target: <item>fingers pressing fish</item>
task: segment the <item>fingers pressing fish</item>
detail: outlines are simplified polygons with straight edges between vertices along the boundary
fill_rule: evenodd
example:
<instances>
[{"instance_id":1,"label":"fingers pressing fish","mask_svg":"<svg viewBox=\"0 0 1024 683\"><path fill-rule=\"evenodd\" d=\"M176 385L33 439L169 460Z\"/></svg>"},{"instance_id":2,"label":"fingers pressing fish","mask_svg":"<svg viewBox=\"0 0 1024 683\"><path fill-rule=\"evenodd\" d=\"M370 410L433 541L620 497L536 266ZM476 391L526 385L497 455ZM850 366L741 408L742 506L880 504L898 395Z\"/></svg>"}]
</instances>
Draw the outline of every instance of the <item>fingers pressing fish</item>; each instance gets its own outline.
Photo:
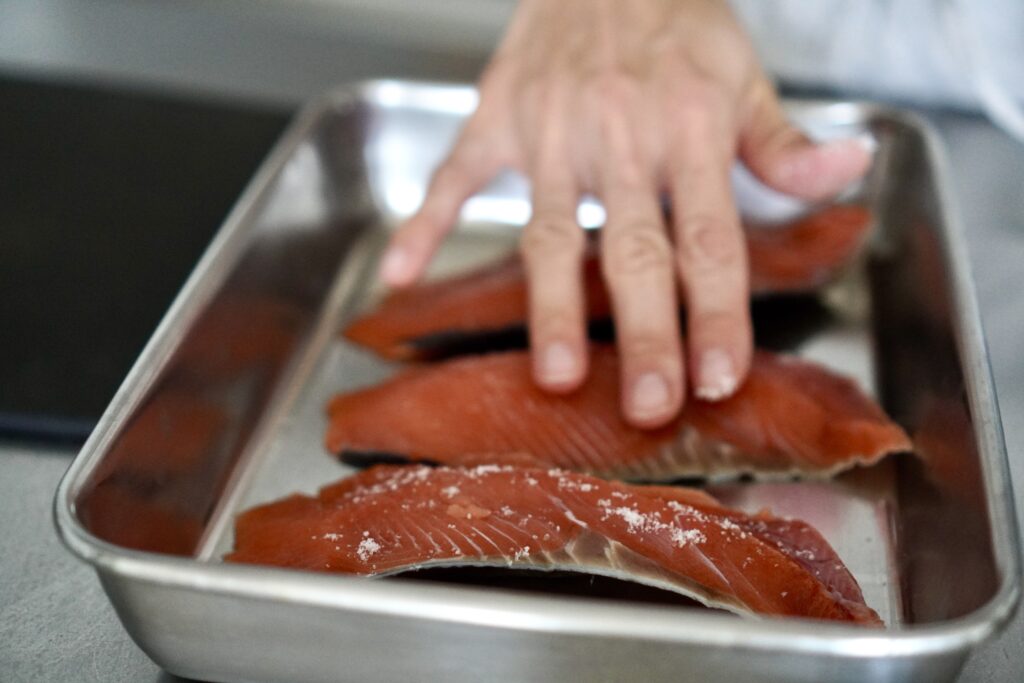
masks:
<instances>
[{"instance_id":1,"label":"fingers pressing fish","mask_svg":"<svg viewBox=\"0 0 1024 683\"><path fill-rule=\"evenodd\" d=\"M764 478L796 475L822 477L859 465L870 465L888 454L911 450L910 438L855 383L817 364L790 356L758 351L748 379L732 398L714 403L691 399L668 427L643 431L626 423L619 410L619 362L613 348L595 345L591 350L591 371L585 386L570 395L554 395L537 388L531 379L528 353L517 351L466 357L405 370L382 384L336 396L328 405L327 449L353 465L387 461L421 461L454 466L489 464L552 467L629 480L666 481L682 478L728 478L750 473Z\"/></svg>"},{"instance_id":2,"label":"fingers pressing fish","mask_svg":"<svg viewBox=\"0 0 1024 683\"><path fill-rule=\"evenodd\" d=\"M526 344L527 281L523 263L516 255L462 275L416 285L389 293L376 308L353 321L343 333L349 340L370 349L382 357L398 360L426 360L448 357L481 350L520 348ZM871 215L864 207L853 205L834 205L782 226L746 228L751 291L755 297L811 292L832 280L858 251L869 228ZM612 309L602 275L596 247L590 244L582 268L588 318L592 335L605 336Z\"/></svg>"}]
</instances>

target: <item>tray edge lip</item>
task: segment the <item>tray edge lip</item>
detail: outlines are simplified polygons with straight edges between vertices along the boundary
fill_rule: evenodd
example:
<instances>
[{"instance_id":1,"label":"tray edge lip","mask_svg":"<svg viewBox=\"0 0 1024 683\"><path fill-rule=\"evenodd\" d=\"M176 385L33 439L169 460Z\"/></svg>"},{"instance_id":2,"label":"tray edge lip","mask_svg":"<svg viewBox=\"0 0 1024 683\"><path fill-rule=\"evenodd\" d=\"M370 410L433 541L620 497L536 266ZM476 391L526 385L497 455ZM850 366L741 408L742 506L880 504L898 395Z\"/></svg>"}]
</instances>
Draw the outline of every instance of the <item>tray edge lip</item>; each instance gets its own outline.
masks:
<instances>
[{"instance_id":1,"label":"tray edge lip","mask_svg":"<svg viewBox=\"0 0 1024 683\"><path fill-rule=\"evenodd\" d=\"M136 552L104 542L83 528L74 514L73 496L88 479L109 444L110 439L139 401L170 356L166 347L173 345L175 328L191 321L224 277L237 256L237 242L245 231L248 216L266 199L267 186L283 167L287 158L331 102L323 99L318 99L301 109L289 124L250 180L168 308L107 407L58 484L52 507L53 519L58 535L68 550L84 561L95 564L101 552ZM158 558L164 557L155 553L141 553Z\"/></svg>"},{"instance_id":2,"label":"tray edge lip","mask_svg":"<svg viewBox=\"0 0 1024 683\"><path fill-rule=\"evenodd\" d=\"M940 213L946 226L942 233L944 255L953 273L953 302L957 313L954 317L958 349L965 362L965 387L971 411L983 419L976 426L985 485L987 512L991 521L992 550L1002 574L997 592L980 608L997 607L998 617L994 627L1001 628L1018 608L1021 595L1021 539L1017 521L1016 506L1000 409L968 251L962 215L951 186L950 160L938 131L924 116L914 112L895 110L889 118L914 127L922 136L935 176Z\"/></svg>"},{"instance_id":3,"label":"tray edge lip","mask_svg":"<svg viewBox=\"0 0 1024 683\"><path fill-rule=\"evenodd\" d=\"M933 169L943 224L944 250L953 272L957 335L969 374L968 393L972 409L982 409L986 418L976 431L985 437L983 445L988 512L1009 547L994 542L993 551L1003 573L996 593L976 610L956 619L904 629L871 633L831 624L794 620L783 623L768 619L771 629L757 628L764 620L740 621L714 614L674 615L675 629L647 636L674 642L708 643L708 633L717 630L747 632L757 642L747 641L742 646L855 657L898 656L951 653L975 645L1003 626L1016 609L1020 596L1020 550L1006 450L988 356L959 215L949 187L948 160L934 127L922 115L871 102L811 99L787 101L793 110L806 113L832 108L849 111L851 125L883 116L919 131ZM267 188L303 137L327 112L345 104L382 104L382 94L411 90L429 95L458 93L475 106L475 88L465 84L376 78L334 87L302 107L257 170L145 346L94 429L60 481L53 502L53 518L59 538L71 552L99 572L148 583L161 576L163 586L195 587L188 574L206 574L200 582L207 591L224 580L217 592L257 598L269 594L262 586L288 581L294 588L302 578L284 570L206 565L197 573L194 560L123 548L94 537L76 520L72 499L98 463L108 443L166 362L176 327L195 315L224 276L223 270L233 263L231 247L245 231L246 219L266 197ZM578 619L575 627L562 623L559 632L636 638L635 632L624 629L593 629L593 625ZM637 617L638 624L650 619L657 608L600 602L599 608ZM420 596L436 592L438 596L494 595L482 589L421 586L415 590ZM548 597L517 595L518 611L535 613L557 602ZM699 636L687 632L692 625L717 626L719 621L725 629L706 628ZM248 574L252 572L272 572L271 578ZM998 500L992 500L993 487L998 488ZM314 591L323 598L323 586ZM792 637L801 636L796 647Z\"/></svg>"}]
</instances>

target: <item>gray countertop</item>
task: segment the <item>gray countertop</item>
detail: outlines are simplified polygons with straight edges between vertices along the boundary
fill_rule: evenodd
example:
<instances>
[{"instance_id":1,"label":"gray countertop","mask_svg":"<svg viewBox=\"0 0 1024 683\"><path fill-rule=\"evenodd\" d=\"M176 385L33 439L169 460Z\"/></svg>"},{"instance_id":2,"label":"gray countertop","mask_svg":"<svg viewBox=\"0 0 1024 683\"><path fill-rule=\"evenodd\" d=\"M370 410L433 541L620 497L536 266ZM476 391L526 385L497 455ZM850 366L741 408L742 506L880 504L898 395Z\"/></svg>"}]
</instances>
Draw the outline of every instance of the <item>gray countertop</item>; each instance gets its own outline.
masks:
<instances>
[{"instance_id":1,"label":"gray countertop","mask_svg":"<svg viewBox=\"0 0 1024 683\"><path fill-rule=\"evenodd\" d=\"M63 550L50 523L53 492L74 454L71 449L0 442L0 518L4 519L0 542L0 681L180 681L163 672L138 649L121 627L92 571ZM953 183L965 227L998 392L1016 491L1024 491L1024 331L1024 183L1024 147L980 119L952 115L933 116L946 143L952 167ZM1024 681L1024 616L1019 612L1003 634L978 650L962 673L963 682Z\"/></svg>"}]
</instances>

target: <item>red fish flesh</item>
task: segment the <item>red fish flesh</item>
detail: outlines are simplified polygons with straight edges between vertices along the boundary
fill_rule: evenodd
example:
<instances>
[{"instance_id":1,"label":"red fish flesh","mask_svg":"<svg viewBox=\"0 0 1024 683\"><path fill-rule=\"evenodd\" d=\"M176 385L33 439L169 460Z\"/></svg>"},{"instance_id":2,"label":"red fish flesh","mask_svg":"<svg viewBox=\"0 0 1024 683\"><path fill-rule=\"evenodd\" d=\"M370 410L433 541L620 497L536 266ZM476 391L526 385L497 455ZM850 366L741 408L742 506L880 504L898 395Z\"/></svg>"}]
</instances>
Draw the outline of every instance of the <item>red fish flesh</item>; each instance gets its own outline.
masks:
<instances>
[{"instance_id":1,"label":"red fish flesh","mask_svg":"<svg viewBox=\"0 0 1024 683\"><path fill-rule=\"evenodd\" d=\"M344 333L349 340L366 347L387 358L399 360L430 359L454 355L483 346L510 348L524 345L527 314L527 284L523 264L516 255L465 274L391 292L378 307L352 322ZM837 205L780 227L746 229L751 288L754 295L799 293L814 290L832 279L856 252L870 223L870 213L861 206ZM605 288L595 245L591 243L584 258L583 273L589 320L596 324L611 316L610 299Z\"/></svg>"},{"instance_id":2,"label":"red fish flesh","mask_svg":"<svg viewBox=\"0 0 1024 683\"><path fill-rule=\"evenodd\" d=\"M619 409L619 368L613 348L594 345L591 353L591 371L583 388L560 397L543 391L532 383L528 354L521 351L472 356L409 369L379 385L336 396L328 406L327 448L352 463L400 459L461 466L489 463L554 467L622 479L663 481L686 477L722 478L744 474L827 476L859 464L872 464L889 453L911 450L907 434L851 381L813 363L764 351L756 351L749 377L733 397L715 404L689 399L680 415L666 427L645 431L626 424Z\"/></svg>"},{"instance_id":3,"label":"red fish flesh","mask_svg":"<svg viewBox=\"0 0 1024 683\"><path fill-rule=\"evenodd\" d=\"M725 508L707 494L682 488L633 486L557 470L488 466L467 469L379 466L323 488L316 497L296 495L246 511L236 522L235 547L227 561L373 576L433 566L490 565L550 570L567 569L640 582L687 595L707 604L746 615L785 615L877 626L883 622L865 602L857 582L821 534L802 521L779 519L765 513L752 516Z\"/></svg>"}]
</instances>

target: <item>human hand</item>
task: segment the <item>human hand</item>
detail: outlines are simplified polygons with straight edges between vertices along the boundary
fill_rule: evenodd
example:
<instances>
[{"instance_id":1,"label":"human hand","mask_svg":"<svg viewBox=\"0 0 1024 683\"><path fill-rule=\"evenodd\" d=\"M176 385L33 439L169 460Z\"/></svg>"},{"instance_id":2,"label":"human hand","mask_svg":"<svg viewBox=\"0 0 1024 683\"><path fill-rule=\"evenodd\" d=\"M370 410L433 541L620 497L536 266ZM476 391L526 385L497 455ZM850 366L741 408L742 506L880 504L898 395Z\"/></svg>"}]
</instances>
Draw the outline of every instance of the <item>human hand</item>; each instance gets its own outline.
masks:
<instances>
[{"instance_id":1,"label":"human hand","mask_svg":"<svg viewBox=\"0 0 1024 683\"><path fill-rule=\"evenodd\" d=\"M382 263L381 278L391 286L406 286L418 278L457 219L462 203L504 167L518 168L531 179L533 213L520 242L529 282L529 328L535 380L548 391L567 392L579 387L587 374L586 325L581 269L585 238L575 219L580 195L593 193L603 202L608 220L601 232L602 270L611 295L621 361L624 416L637 427L659 427L677 414L686 397L686 366L697 398L720 401L733 393L749 369L752 345L746 252L728 175L736 155L768 186L809 201L827 198L864 173L870 162L869 151L855 139L816 145L788 123L745 35L724 0L523 0L480 83L480 101L449 155L434 174L421 208L396 232ZM678 320L680 292L685 301L688 333L685 363ZM664 190L672 199L671 225L666 226L659 198Z\"/></svg>"}]
</instances>

